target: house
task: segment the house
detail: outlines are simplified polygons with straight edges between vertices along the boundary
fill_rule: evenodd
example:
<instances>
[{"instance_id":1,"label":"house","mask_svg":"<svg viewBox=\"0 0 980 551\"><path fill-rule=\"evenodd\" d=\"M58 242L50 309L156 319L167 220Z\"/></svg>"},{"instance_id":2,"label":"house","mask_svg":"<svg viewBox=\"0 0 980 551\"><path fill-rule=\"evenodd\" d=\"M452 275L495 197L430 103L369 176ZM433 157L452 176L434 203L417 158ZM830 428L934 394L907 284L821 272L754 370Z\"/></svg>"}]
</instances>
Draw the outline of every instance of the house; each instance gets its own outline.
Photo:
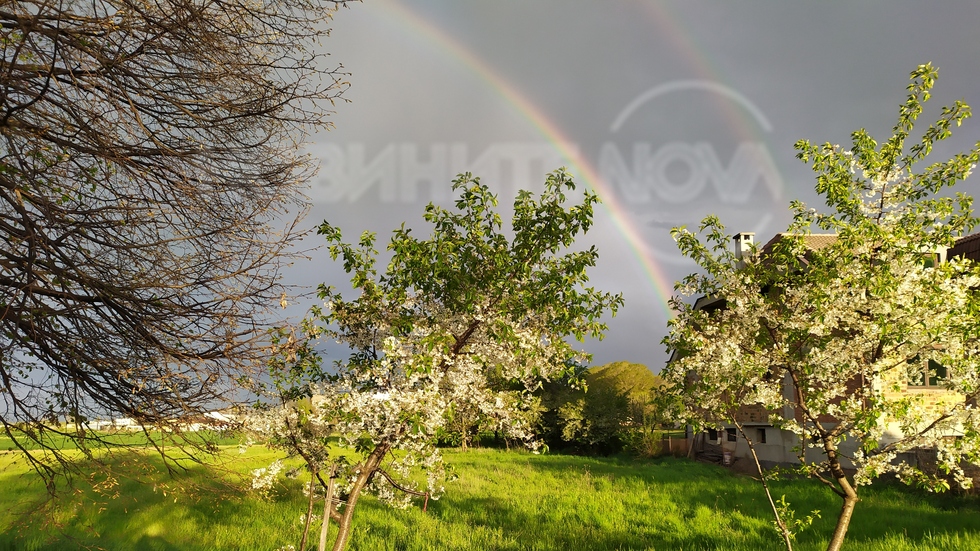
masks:
<instances>
[{"instance_id":1,"label":"house","mask_svg":"<svg viewBox=\"0 0 980 551\"><path fill-rule=\"evenodd\" d=\"M799 463L800 442L794 433L774 427L771 418L789 419L804 422L802 411L787 405L779 412L768 411L760 405L743 404L735 414L738 425L742 426L744 434L731 423L721 425L690 436L688 443L694 454L729 465L743 458L747 463L752 461L747 438L751 440L762 466ZM913 395L927 412L947 409L951 404L964 403L965 395L947 389L941 384L946 372L942 365L923 362L921 376L915 377L914 370L893 370L871 383L886 399L896 400ZM927 266L960 256L980 263L980 233L960 238L952 248L933 251L923 251L923 261ZM809 251L818 251L834 244L838 239L836 234L809 234L801 237L807 252L800 260L805 267ZM741 261L752 247L755 234L741 233L733 237L736 259ZM693 308L709 312L725 309L727 305L724 297L700 297ZM882 443L902 439L900 423L894 419L885 419ZM787 402L794 401L795 386L787 373L781 383L782 393ZM757 250L763 258L787 234L778 234ZM856 449L856 442L844 440L840 449L844 456L850 456ZM823 454L822 450L809 450L807 459L819 460ZM854 389L867 388L865 380L850 382ZM836 420L829 416L820 416L819 421L834 424Z\"/></svg>"},{"instance_id":2,"label":"house","mask_svg":"<svg viewBox=\"0 0 980 551\"><path fill-rule=\"evenodd\" d=\"M81 424L87 429L105 432L130 431L135 431L140 430L139 423L132 418L126 417L121 418L99 419L88 421ZM71 422L70 425L74 425L76 429L81 428L78 423Z\"/></svg>"},{"instance_id":3,"label":"house","mask_svg":"<svg viewBox=\"0 0 980 551\"><path fill-rule=\"evenodd\" d=\"M234 428L238 423L234 413L229 410L223 411L208 411L202 414L189 415L179 419L176 425L179 430L185 432L196 432L204 430L224 431ZM164 430L170 430L170 429L164 426Z\"/></svg>"},{"instance_id":4,"label":"house","mask_svg":"<svg viewBox=\"0 0 980 551\"><path fill-rule=\"evenodd\" d=\"M969 236L965 236L957 240L954 246L947 251L947 258L951 259L955 257L963 257L972 260L976 262L980 262L980 232Z\"/></svg>"}]
</instances>

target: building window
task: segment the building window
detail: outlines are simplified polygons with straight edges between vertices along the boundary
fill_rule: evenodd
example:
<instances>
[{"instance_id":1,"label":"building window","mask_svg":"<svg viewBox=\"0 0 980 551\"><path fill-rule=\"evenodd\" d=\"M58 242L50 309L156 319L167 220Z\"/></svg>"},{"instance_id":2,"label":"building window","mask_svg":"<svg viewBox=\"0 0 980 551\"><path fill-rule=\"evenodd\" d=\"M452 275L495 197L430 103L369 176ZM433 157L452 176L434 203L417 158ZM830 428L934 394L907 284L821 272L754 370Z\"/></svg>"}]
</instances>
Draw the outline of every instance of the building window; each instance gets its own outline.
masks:
<instances>
[{"instance_id":1,"label":"building window","mask_svg":"<svg viewBox=\"0 0 980 551\"><path fill-rule=\"evenodd\" d=\"M708 440L713 441L717 441L718 439L718 431L715 429L709 429L711 428L707 429L708 435Z\"/></svg>"},{"instance_id":2,"label":"building window","mask_svg":"<svg viewBox=\"0 0 980 551\"><path fill-rule=\"evenodd\" d=\"M922 253L921 257L924 268L932 268L936 266L939 262L939 255L935 253Z\"/></svg>"},{"instance_id":3,"label":"building window","mask_svg":"<svg viewBox=\"0 0 980 551\"><path fill-rule=\"evenodd\" d=\"M736 429L734 428L728 428L727 430L726 428L727 436L727 441L732 442L733 442L737 441Z\"/></svg>"},{"instance_id":4,"label":"building window","mask_svg":"<svg viewBox=\"0 0 980 551\"><path fill-rule=\"evenodd\" d=\"M913 387L937 387L942 385L947 376L947 368L934 360L930 359L924 362L917 357L907 361L910 365L908 386ZM921 369L915 369L910 366L919 366Z\"/></svg>"},{"instance_id":5,"label":"building window","mask_svg":"<svg viewBox=\"0 0 980 551\"><path fill-rule=\"evenodd\" d=\"M758 443L764 444L767 443L766 431L767 430L763 428L759 428L758 430L757 428L757 439Z\"/></svg>"},{"instance_id":6,"label":"building window","mask_svg":"<svg viewBox=\"0 0 980 551\"><path fill-rule=\"evenodd\" d=\"M928 378L927 382L928 386L937 386L942 385L947 376L947 371L946 367L933 360L928 360L927 364L928 368Z\"/></svg>"}]
</instances>

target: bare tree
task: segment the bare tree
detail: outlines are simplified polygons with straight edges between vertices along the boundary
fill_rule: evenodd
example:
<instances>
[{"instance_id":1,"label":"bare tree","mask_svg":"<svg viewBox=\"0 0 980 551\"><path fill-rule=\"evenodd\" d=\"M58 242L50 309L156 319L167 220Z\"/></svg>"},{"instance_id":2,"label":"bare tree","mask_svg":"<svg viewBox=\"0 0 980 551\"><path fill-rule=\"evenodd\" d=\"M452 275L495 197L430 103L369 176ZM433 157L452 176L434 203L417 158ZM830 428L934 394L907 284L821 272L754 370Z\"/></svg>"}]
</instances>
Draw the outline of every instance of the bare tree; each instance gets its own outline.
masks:
<instances>
[{"instance_id":1,"label":"bare tree","mask_svg":"<svg viewBox=\"0 0 980 551\"><path fill-rule=\"evenodd\" d=\"M108 416L129 416L144 426L165 424L218 403L260 353L261 325L283 292L277 281L307 202L302 190L312 172L298 145L309 131L326 125L330 106L346 87L340 67L328 65L315 48L340 0L0 0L0 337L0 389L3 429L52 486L57 465L67 461L55 448L68 436L88 451L105 444L99 433L87 429L85 421Z\"/></svg>"}]
</instances>

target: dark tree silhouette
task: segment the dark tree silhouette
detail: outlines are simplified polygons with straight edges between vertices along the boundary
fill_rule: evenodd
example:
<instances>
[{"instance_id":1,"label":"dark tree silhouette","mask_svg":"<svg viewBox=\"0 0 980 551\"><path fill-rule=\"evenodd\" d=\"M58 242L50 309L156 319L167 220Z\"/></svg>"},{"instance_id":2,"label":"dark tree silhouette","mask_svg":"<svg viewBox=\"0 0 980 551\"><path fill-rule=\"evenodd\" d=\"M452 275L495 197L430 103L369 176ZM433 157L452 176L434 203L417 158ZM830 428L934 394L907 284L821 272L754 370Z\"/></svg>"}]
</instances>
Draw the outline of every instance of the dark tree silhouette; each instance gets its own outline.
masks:
<instances>
[{"instance_id":1,"label":"dark tree silhouette","mask_svg":"<svg viewBox=\"0 0 980 551\"><path fill-rule=\"evenodd\" d=\"M44 0L0 1L0 324L0 389L3 429L53 487L53 478L66 458L56 449L67 435L88 452L106 443L85 424L96 417L126 416L146 426L166 425L218 403L261 354L261 325L281 295L279 274L307 203L302 191L311 173L298 145L313 128L326 126L330 106L346 87L340 66L328 65L314 47L328 32L326 24L340 2L313 0Z\"/></svg>"}]
</instances>

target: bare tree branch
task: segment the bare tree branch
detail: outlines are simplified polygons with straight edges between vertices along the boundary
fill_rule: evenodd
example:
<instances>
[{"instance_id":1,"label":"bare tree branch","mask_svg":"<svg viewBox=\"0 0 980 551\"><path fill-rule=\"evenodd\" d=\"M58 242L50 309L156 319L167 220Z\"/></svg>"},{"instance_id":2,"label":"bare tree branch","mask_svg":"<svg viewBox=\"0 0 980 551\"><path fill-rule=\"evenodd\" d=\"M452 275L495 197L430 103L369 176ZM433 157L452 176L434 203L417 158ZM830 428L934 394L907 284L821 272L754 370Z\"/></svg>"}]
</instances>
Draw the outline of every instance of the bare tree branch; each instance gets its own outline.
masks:
<instances>
[{"instance_id":1,"label":"bare tree branch","mask_svg":"<svg viewBox=\"0 0 980 551\"><path fill-rule=\"evenodd\" d=\"M307 132L328 126L329 107L347 86L340 67L328 65L314 47L328 32L326 25L340 1L320 0L249 2L242 0L25 0L0 6L0 260L0 421L6 434L49 482L66 457L54 441L69 437L84 449L106 447L101 434L87 429L87 420L129 416L143 425L179 427L178 419L219 405L261 356L263 326L282 292L278 279L307 202L302 192L311 174L309 160L297 150Z\"/></svg>"}]
</instances>

